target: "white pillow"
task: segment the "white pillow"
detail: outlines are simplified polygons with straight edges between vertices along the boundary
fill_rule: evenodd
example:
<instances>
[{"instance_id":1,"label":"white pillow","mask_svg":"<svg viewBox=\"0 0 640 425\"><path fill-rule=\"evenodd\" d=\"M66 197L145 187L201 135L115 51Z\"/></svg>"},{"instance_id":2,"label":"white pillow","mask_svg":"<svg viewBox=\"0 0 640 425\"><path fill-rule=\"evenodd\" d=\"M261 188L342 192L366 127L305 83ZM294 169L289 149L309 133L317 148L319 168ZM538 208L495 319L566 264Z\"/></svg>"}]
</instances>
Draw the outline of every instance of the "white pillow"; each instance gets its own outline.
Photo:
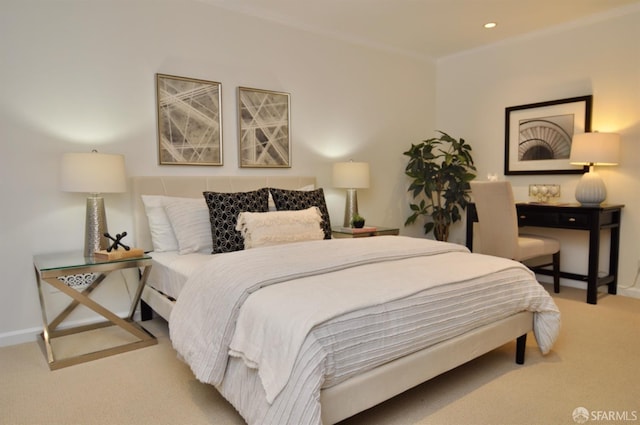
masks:
<instances>
[{"instance_id":1,"label":"white pillow","mask_svg":"<svg viewBox=\"0 0 640 425\"><path fill-rule=\"evenodd\" d=\"M211 227L208 207L204 198L166 198L164 207L172 227L177 239L179 254L185 254L195 252L208 251L210 254L213 248Z\"/></svg>"},{"instance_id":2,"label":"white pillow","mask_svg":"<svg viewBox=\"0 0 640 425\"><path fill-rule=\"evenodd\" d=\"M269 192L268 203L268 209L270 212L277 211L277 207L276 206L273 198L271 192ZM314 184L310 184L299 188L295 190L306 191L311 191L315 189L315 185Z\"/></svg>"},{"instance_id":3,"label":"white pillow","mask_svg":"<svg viewBox=\"0 0 640 425\"><path fill-rule=\"evenodd\" d=\"M324 232L321 226L322 218L319 208L314 206L304 210L290 211L258 212L243 212L238 215L236 229L244 236L244 249L295 242L324 239Z\"/></svg>"},{"instance_id":4,"label":"white pillow","mask_svg":"<svg viewBox=\"0 0 640 425\"><path fill-rule=\"evenodd\" d=\"M165 196L151 195L141 195L148 221L153 248L154 252L178 251L178 242L168 217L164 208Z\"/></svg>"}]
</instances>

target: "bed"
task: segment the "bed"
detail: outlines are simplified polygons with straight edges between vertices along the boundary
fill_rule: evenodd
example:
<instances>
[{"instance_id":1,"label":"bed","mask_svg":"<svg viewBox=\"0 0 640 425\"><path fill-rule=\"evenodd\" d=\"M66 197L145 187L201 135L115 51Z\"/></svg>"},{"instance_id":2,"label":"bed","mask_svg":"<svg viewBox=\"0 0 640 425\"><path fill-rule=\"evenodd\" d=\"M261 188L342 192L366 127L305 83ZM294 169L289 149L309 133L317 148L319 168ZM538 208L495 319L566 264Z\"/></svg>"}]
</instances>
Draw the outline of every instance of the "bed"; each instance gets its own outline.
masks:
<instances>
[{"instance_id":1,"label":"bed","mask_svg":"<svg viewBox=\"0 0 640 425\"><path fill-rule=\"evenodd\" d=\"M153 252L154 265L143 295L143 320L152 310L169 321L172 344L201 381L213 384L249 423L333 424L349 417L511 341L516 340L516 362L523 364L527 333L533 331L543 354L549 351L559 331L560 315L554 303L529 270L512 261L468 253L465 247L422 239L393 236L370 238L296 241L211 255L205 250L183 254L172 251ZM278 188L296 193L314 188L315 178L292 176L264 177L132 177L136 245L149 251L154 249L146 206L141 197L156 196L201 199L203 192L240 193L265 188ZM424 269L430 279L416 279ZM495 304L504 304L505 311L494 311Z\"/></svg>"}]
</instances>

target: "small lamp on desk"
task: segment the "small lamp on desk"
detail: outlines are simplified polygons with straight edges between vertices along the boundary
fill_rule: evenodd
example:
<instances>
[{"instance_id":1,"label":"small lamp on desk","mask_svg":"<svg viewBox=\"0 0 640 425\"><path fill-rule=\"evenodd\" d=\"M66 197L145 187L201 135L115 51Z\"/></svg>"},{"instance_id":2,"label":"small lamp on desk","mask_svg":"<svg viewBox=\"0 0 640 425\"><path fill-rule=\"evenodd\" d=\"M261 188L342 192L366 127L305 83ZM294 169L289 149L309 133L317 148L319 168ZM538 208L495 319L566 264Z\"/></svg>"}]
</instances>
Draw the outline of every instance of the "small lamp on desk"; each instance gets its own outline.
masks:
<instances>
[{"instance_id":1,"label":"small lamp on desk","mask_svg":"<svg viewBox=\"0 0 640 425\"><path fill-rule=\"evenodd\" d=\"M95 252L108 248L108 241L104 234L108 231L103 199L99 194L104 193L117 193L126 191L126 177L124 156L116 154L102 154L95 151L88 153L68 153L63 155L61 162L60 189L67 192L80 192L89 193L86 204L85 238L84 257L93 257Z\"/></svg>"},{"instance_id":2,"label":"small lamp on desk","mask_svg":"<svg viewBox=\"0 0 640 425\"><path fill-rule=\"evenodd\" d=\"M347 162L335 163L333 167L333 186L339 188L347 188L344 222L344 227L351 227L351 221L353 216L358 213L357 196L356 188L368 188L370 179L369 164L364 162L355 162L351 161Z\"/></svg>"},{"instance_id":3,"label":"small lamp on desk","mask_svg":"<svg viewBox=\"0 0 640 425\"><path fill-rule=\"evenodd\" d=\"M589 172L584 174L577 185L575 195L577 201L584 206L599 206L606 198L606 188L603 180L594 170L594 165L617 165L619 160L619 152L620 138L618 134L612 133L588 132L574 135L572 142L569 163L577 165L589 165Z\"/></svg>"}]
</instances>

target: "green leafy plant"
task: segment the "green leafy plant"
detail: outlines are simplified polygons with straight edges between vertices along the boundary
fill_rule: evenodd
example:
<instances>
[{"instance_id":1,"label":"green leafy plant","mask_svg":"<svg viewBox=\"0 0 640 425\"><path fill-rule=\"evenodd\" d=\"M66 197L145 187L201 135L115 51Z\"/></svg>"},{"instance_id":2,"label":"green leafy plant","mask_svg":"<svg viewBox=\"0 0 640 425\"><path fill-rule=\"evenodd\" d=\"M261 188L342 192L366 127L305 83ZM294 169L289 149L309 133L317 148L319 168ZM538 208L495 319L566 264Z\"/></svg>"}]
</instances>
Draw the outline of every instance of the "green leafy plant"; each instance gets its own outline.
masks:
<instances>
[{"instance_id":1,"label":"green leafy plant","mask_svg":"<svg viewBox=\"0 0 640 425\"><path fill-rule=\"evenodd\" d=\"M351 220L351 224L353 227L360 228L364 226L365 222L365 218L361 216L357 213L354 213Z\"/></svg>"},{"instance_id":2,"label":"green leafy plant","mask_svg":"<svg viewBox=\"0 0 640 425\"><path fill-rule=\"evenodd\" d=\"M475 178L475 168L471 154L472 147L461 138L458 140L439 130L440 137L427 139L416 145L412 144L411 149L403 153L410 158L404 173L412 179L408 189L412 194L414 199L422 198L419 203L410 203L412 213L405 222L405 226L413 224L419 216L426 216L431 219L424 224L425 235L433 231L436 239L442 241L448 241L450 225L461 219L461 210L465 209L470 200L469 192L470 188L469 182Z\"/></svg>"}]
</instances>

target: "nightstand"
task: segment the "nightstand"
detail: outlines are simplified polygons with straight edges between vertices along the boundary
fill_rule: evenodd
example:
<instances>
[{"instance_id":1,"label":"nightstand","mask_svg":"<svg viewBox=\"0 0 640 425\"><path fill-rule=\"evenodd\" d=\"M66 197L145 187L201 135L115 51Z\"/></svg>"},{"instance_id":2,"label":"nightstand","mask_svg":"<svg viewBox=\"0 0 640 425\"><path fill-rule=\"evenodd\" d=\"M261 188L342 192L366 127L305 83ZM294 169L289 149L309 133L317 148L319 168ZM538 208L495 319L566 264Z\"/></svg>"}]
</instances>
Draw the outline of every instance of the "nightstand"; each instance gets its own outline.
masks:
<instances>
[{"instance_id":1,"label":"nightstand","mask_svg":"<svg viewBox=\"0 0 640 425\"><path fill-rule=\"evenodd\" d=\"M362 229L351 228L341 227L332 227L332 237L337 238L352 238L367 237L389 235L399 235L399 228L393 228L373 226L371 229L366 227Z\"/></svg>"},{"instance_id":2,"label":"nightstand","mask_svg":"<svg viewBox=\"0 0 640 425\"><path fill-rule=\"evenodd\" d=\"M147 256L114 260L100 260L83 256L82 252L69 252L38 255L33 256L43 322L43 332L41 336L50 369L52 370L156 344L156 338L150 333L132 320L151 268L151 257ZM110 272L138 267L141 271L136 291L132 299L128 317L122 318L90 298L91 292L99 286ZM117 326L134 337L135 341L83 354L58 359L54 354L52 339L108 327ZM42 282L45 282L72 299L71 303L49 323L47 316ZM70 328L57 329L58 327L79 305L83 305L108 320L107 321ZM74 289L66 282L89 276L89 283L81 290Z\"/></svg>"}]
</instances>

